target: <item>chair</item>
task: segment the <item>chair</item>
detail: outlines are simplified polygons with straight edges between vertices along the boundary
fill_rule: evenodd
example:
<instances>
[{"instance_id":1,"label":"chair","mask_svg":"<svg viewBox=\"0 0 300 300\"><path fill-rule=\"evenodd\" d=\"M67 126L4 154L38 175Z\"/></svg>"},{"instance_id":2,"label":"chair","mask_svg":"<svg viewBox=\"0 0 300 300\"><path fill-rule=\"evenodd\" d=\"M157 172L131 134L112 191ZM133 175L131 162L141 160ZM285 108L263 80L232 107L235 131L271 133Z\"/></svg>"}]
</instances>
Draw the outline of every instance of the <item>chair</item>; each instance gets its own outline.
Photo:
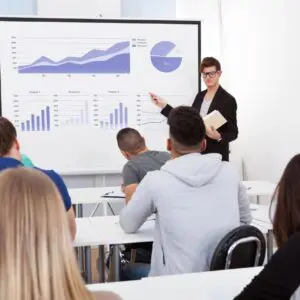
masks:
<instances>
[{"instance_id":1,"label":"chair","mask_svg":"<svg viewBox=\"0 0 300 300\"><path fill-rule=\"evenodd\" d=\"M236 228L228 233L225 237L221 240L216 248L212 258L210 266L210 270L219 270L241 268L260 266L263 264L265 258L266 248L266 242L263 233L257 228L253 226L248 225L244 225Z\"/></svg>"}]
</instances>

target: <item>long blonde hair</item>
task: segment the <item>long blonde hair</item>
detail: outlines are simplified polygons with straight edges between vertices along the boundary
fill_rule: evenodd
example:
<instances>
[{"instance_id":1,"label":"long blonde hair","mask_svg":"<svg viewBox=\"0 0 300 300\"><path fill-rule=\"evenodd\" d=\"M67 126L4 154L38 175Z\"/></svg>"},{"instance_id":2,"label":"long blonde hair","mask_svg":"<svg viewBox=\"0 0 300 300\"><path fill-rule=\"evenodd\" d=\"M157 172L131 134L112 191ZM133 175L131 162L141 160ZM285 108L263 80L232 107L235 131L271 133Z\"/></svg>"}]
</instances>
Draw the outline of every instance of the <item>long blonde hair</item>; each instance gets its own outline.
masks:
<instances>
[{"instance_id":1,"label":"long blonde hair","mask_svg":"<svg viewBox=\"0 0 300 300\"><path fill-rule=\"evenodd\" d=\"M93 295L87 290L79 273L61 196L54 185L48 177L39 171L22 168L6 170L0 174L0 299L15 300L90 300L94 299Z\"/></svg>"}]
</instances>

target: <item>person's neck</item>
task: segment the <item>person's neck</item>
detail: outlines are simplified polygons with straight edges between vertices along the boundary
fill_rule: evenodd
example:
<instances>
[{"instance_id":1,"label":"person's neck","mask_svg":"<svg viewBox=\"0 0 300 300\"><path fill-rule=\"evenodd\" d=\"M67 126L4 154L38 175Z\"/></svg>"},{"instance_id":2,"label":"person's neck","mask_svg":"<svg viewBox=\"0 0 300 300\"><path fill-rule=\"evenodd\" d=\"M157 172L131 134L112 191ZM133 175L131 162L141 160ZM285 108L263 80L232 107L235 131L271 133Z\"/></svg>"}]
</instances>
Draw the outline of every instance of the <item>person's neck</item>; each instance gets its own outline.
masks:
<instances>
[{"instance_id":1,"label":"person's neck","mask_svg":"<svg viewBox=\"0 0 300 300\"><path fill-rule=\"evenodd\" d=\"M138 152L138 155L149 151L149 149L147 147L142 150Z\"/></svg>"},{"instance_id":2,"label":"person's neck","mask_svg":"<svg viewBox=\"0 0 300 300\"><path fill-rule=\"evenodd\" d=\"M215 85L207 88L207 93L210 95L215 95L215 94L217 91L220 85L219 83Z\"/></svg>"},{"instance_id":3,"label":"person's neck","mask_svg":"<svg viewBox=\"0 0 300 300\"><path fill-rule=\"evenodd\" d=\"M10 150L7 154L2 156L3 157L15 159L19 161L21 161L21 155L19 151L14 150Z\"/></svg>"},{"instance_id":4,"label":"person's neck","mask_svg":"<svg viewBox=\"0 0 300 300\"><path fill-rule=\"evenodd\" d=\"M174 159L178 158L185 155L196 153L198 153L198 154L202 152L195 151L183 153L180 153L176 151L171 151L171 158Z\"/></svg>"}]
</instances>

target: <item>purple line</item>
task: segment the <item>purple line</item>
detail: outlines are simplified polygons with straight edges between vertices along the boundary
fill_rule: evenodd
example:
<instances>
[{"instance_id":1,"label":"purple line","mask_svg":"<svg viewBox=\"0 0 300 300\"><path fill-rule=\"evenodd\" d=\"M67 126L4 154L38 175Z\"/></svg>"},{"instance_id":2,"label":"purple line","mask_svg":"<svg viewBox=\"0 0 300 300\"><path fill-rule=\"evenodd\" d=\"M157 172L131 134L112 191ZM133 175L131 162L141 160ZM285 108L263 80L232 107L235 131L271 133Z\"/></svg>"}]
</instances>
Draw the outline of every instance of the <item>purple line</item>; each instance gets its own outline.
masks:
<instances>
[{"instance_id":1,"label":"purple line","mask_svg":"<svg viewBox=\"0 0 300 300\"><path fill-rule=\"evenodd\" d=\"M113 115L114 114L110 113L110 127L113 128Z\"/></svg>"},{"instance_id":2,"label":"purple line","mask_svg":"<svg viewBox=\"0 0 300 300\"><path fill-rule=\"evenodd\" d=\"M124 119L125 127L129 126L128 125L128 109L129 108L125 107L124 112Z\"/></svg>"},{"instance_id":3,"label":"purple line","mask_svg":"<svg viewBox=\"0 0 300 300\"><path fill-rule=\"evenodd\" d=\"M45 131L45 110L41 110L41 119L42 131Z\"/></svg>"},{"instance_id":4,"label":"purple line","mask_svg":"<svg viewBox=\"0 0 300 300\"><path fill-rule=\"evenodd\" d=\"M35 131L35 117L33 113L31 116L32 132L33 131Z\"/></svg>"},{"instance_id":5,"label":"purple line","mask_svg":"<svg viewBox=\"0 0 300 300\"><path fill-rule=\"evenodd\" d=\"M40 116L38 116L36 117L37 131L40 131Z\"/></svg>"},{"instance_id":6,"label":"purple line","mask_svg":"<svg viewBox=\"0 0 300 300\"><path fill-rule=\"evenodd\" d=\"M116 109L114 110L115 120L115 128L119 127L118 126L118 109Z\"/></svg>"},{"instance_id":7,"label":"purple line","mask_svg":"<svg viewBox=\"0 0 300 300\"><path fill-rule=\"evenodd\" d=\"M25 125L23 121L21 124L21 130L24 131L25 131Z\"/></svg>"},{"instance_id":8,"label":"purple line","mask_svg":"<svg viewBox=\"0 0 300 300\"><path fill-rule=\"evenodd\" d=\"M50 131L50 108L48 105L46 108L46 117L47 127L47 131Z\"/></svg>"},{"instance_id":9,"label":"purple line","mask_svg":"<svg viewBox=\"0 0 300 300\"><path fill-rule=\"evenodd\" d=\"M120 122L120 126L122 129L123 125L123 104L121 103L119 103L119 110Z\"/></svg>"},{"instance_id":10,"label":"purple line","mask_svg":"<svg viewBox=\"0 0 300 300\"><path fill-rule=\"evenodd\" d=\"M26 122L26 130L29 131L30 131L30 122L28 119Z\"/></svg>"}]
</instances>

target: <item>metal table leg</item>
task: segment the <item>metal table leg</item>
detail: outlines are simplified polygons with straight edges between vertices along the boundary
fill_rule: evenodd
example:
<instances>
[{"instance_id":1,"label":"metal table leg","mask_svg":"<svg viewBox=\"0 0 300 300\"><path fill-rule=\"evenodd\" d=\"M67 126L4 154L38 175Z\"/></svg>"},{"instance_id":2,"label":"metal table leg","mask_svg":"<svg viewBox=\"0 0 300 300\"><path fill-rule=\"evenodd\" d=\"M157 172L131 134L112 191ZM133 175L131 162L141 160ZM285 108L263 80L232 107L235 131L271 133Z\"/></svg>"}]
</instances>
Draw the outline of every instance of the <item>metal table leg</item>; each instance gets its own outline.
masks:
<instances>
[{"instance_id":1,"label":"metal table leg","mask_svg":"<svg viewBox=\"0 0 300 300\"><path fill-rule=\"evenodd\" d=\"M100 245L98 248L99 254L98 265L99 281L100 283L104 283L105 281L105 268L106 270L105 261L105 252L104 245Z\"/></svg>"},{"instance_id":2,"label":"metal table leg","mask_svg":"<svg viewBox=\"0 0 300 300\"><path fill-rule=\"evenodd\" d=\"M87 283L92 283L91 265L91 247L89 246L85 246L87 247L84 247L85 266L86 282Z\"/></svg>"},{"instance_id":3,"label":"metal table leg","mask_svg":"<svg viewBox=\"0 0 300 300\"><path fill-rule=\"evenodd\" d=\"M82 216L83 218L83 208L82 204L78 204L77 207L77 217L81 218Z\"/></svg>"},{"instance_id":4,"label":"metal table leg","mask_svg":"<svg viewBox=\"0 0 300 300\"><path fill-rule=\"evenodd\" d=\"M112 261L113 273L112 280L110 281L120 281L120 256L119 245L113 245Z\"/></svg>"},{"instance_id":5,"label":"metal table leg","mask_svg":"<svg viewBox=\"0 0 300 300\"><path fill-rule=\"evenodd\" d=\"M267 237L267 257L268 261L270 260L273 254L273 232L272 230L268 230Z\"/></svg>"}]
</instances>

